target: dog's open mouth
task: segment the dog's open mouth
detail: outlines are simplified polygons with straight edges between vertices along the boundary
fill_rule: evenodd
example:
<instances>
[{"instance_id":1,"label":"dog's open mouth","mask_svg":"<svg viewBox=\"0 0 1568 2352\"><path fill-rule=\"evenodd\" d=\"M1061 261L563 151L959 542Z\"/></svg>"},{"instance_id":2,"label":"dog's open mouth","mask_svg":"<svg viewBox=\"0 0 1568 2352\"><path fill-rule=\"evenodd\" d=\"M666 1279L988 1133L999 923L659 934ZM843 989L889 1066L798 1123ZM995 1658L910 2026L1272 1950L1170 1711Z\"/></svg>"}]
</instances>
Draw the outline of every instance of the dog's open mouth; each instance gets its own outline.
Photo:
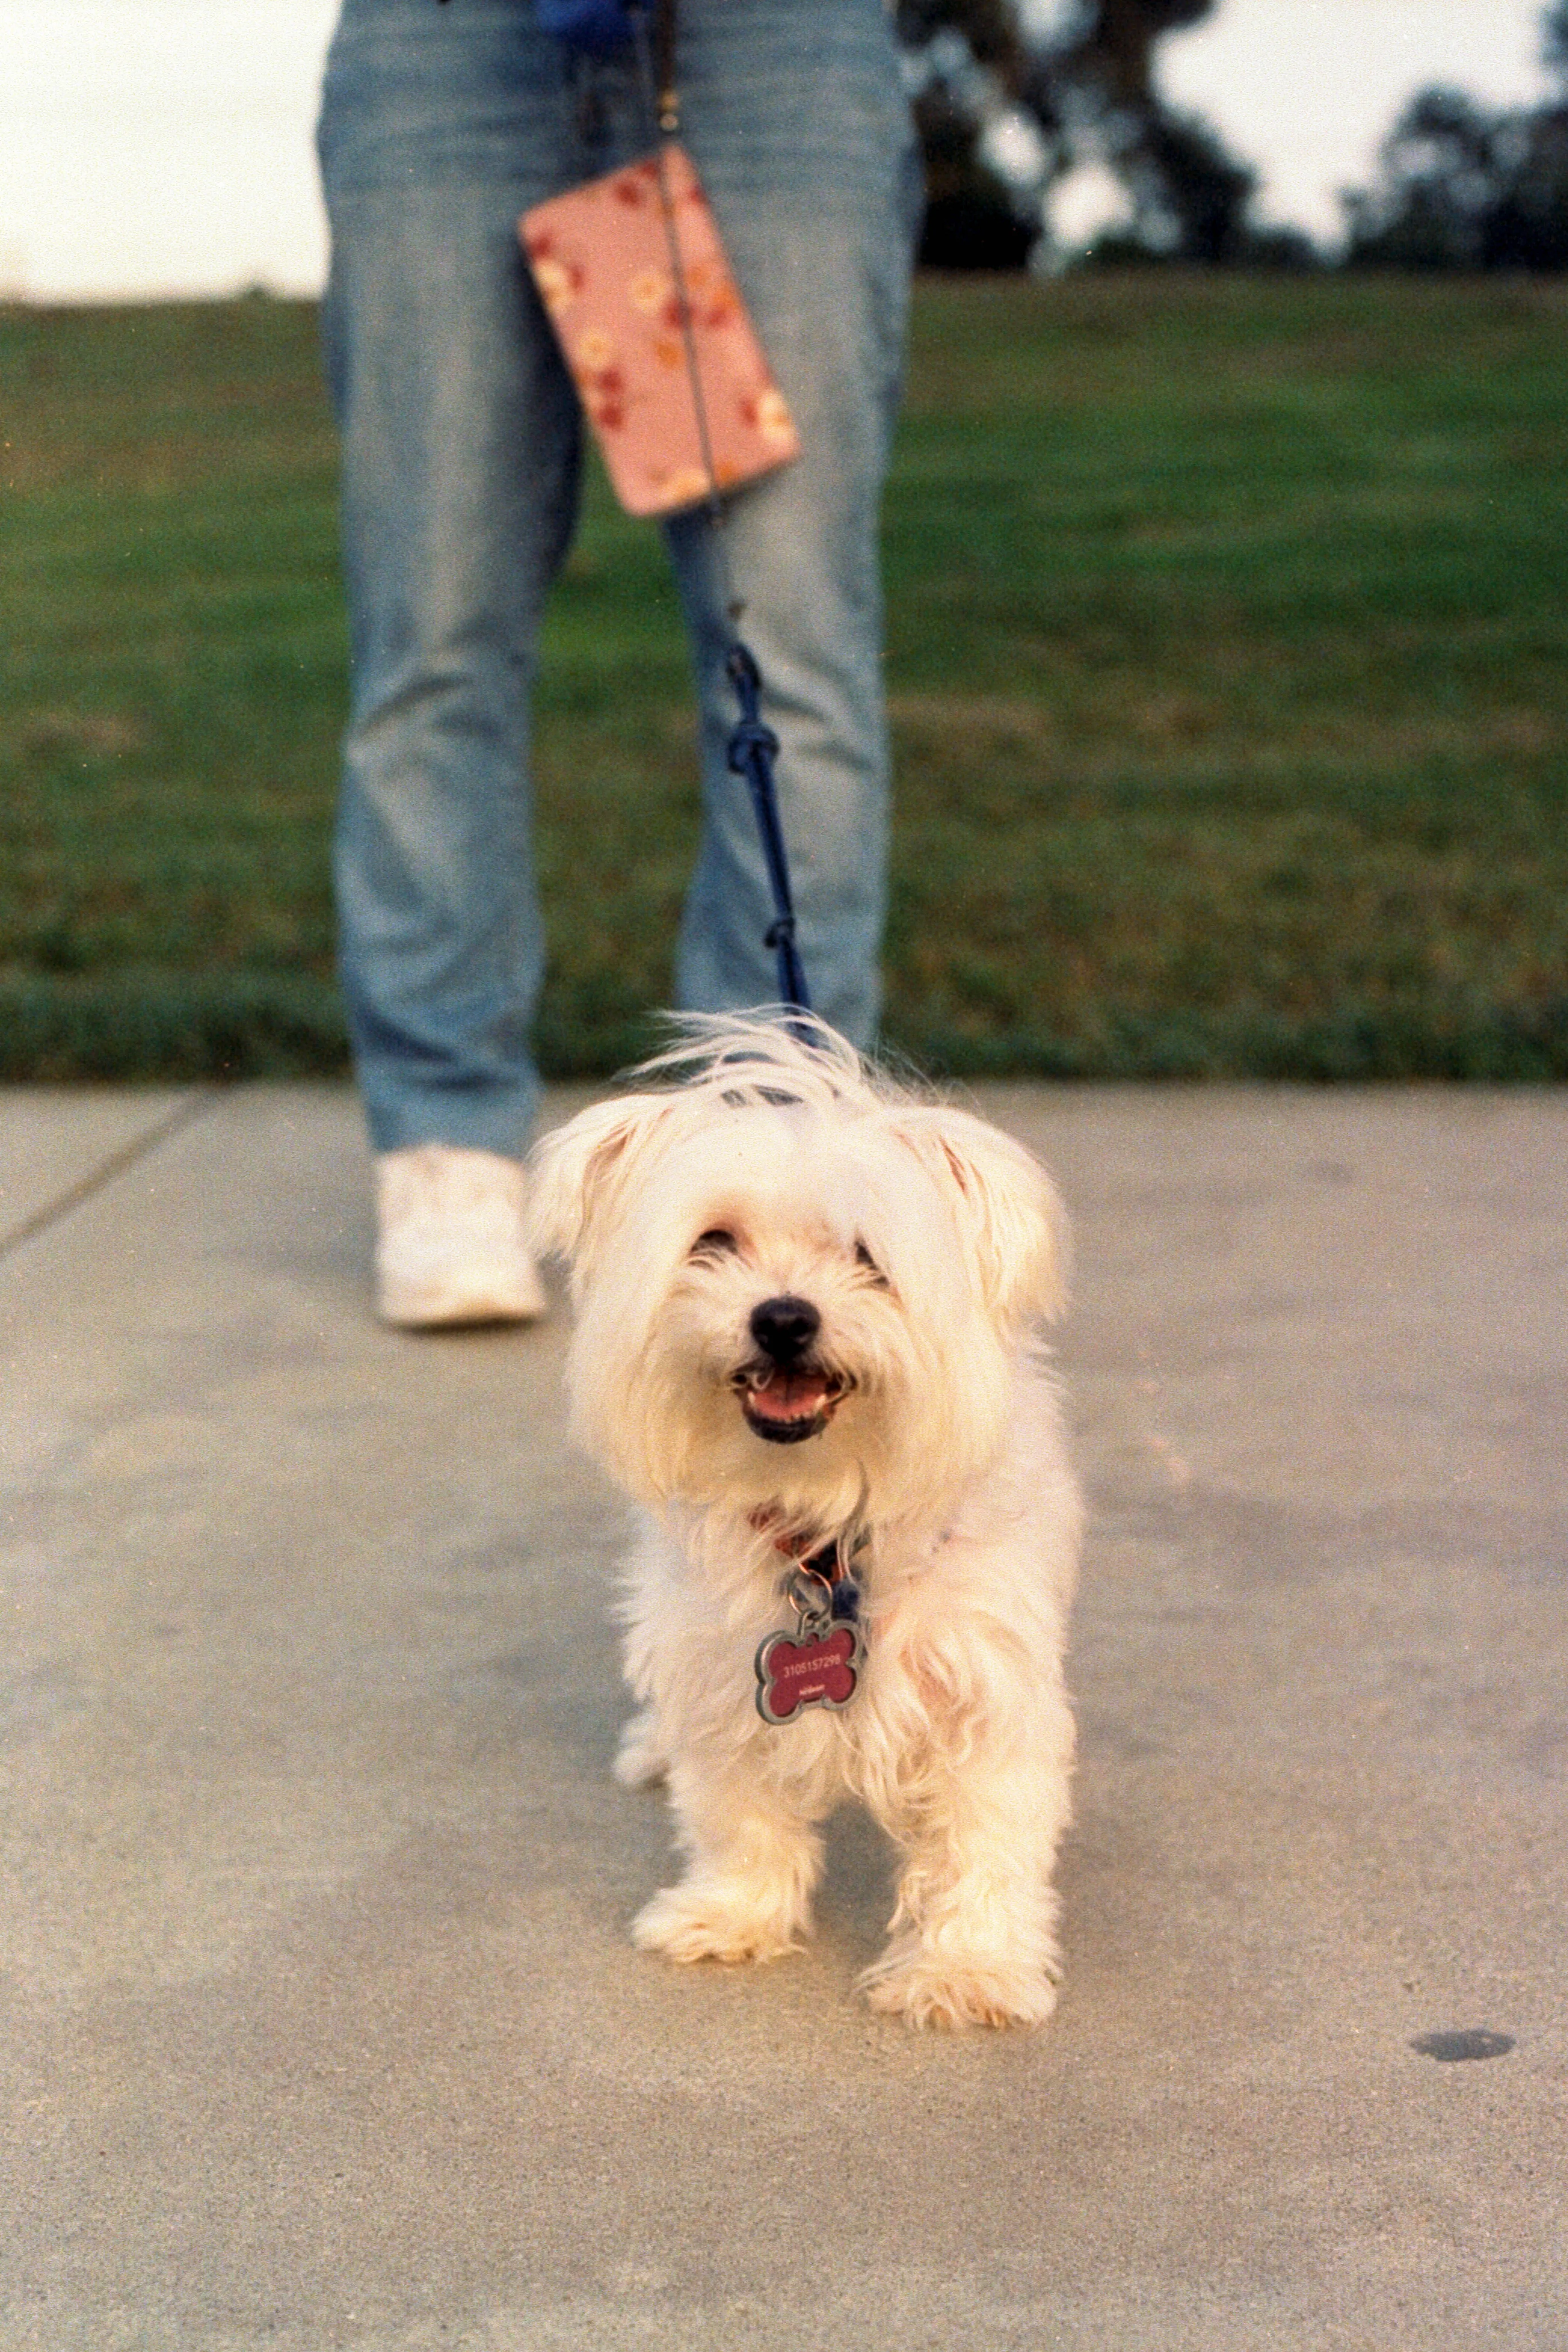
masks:
<instances>
[{"instance_id":1,"label":"dog's open mouth","mask_svg":"<svg viewBox=\"0 0 1568 2352\"><path fill-rule=\"evenodd\" d=\"M850 1384L840 1376L805 1367L786 1369L766 1364L748 1367L736 1376L735 1384L747 1423L756 1434L774 1444L795 1444L822 1433Z\"/></svg>"}]
</instances>

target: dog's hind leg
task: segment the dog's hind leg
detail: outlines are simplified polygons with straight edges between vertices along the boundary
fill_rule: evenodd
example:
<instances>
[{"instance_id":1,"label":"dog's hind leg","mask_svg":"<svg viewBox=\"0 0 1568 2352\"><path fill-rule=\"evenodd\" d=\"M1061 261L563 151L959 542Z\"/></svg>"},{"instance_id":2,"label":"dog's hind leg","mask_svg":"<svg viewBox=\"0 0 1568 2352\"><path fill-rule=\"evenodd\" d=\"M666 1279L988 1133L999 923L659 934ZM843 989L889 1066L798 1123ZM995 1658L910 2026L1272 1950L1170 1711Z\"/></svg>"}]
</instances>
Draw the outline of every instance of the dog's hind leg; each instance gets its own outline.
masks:
<instances>
[{"instance_id":1,"label":"dog's hind leg","mask_svg":"<svg viewBox=\"0 0 1568 2352\"><path fill-rule=\"evenodd\" d=\"M648 1705L628 1720L622 1731L613 1769L616 1781L632 1790L645 1790L660 1784L668 1777L669 1759L657 1733L657 1709Z\"/></svg>"}]
</instances>

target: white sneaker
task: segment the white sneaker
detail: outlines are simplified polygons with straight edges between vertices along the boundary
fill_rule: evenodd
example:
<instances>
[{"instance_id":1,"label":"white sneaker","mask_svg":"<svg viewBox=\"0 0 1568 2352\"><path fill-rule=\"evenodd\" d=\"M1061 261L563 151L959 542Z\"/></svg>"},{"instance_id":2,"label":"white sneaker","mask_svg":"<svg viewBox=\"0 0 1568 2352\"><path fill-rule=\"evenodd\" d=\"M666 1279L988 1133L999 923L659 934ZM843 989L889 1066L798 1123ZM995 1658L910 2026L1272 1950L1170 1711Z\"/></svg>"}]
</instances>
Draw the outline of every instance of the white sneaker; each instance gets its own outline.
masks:
<instances>
[{"instance_id":1,"label":"white sneaker","mask_svg":"<svg viewBox=\"0 0 1568 2352\"><path fill-rule=\"evenodd\" d=\"M434 1328L500 1320L527 1321L547 1312L548 1297L523 1238L524 1174L519 1161L485 1150L426 1143L378 1155L376 1164L378 1235L375 1255L378 1312L386 1322L404 1328Z\"/></svg>"}]
</instances>

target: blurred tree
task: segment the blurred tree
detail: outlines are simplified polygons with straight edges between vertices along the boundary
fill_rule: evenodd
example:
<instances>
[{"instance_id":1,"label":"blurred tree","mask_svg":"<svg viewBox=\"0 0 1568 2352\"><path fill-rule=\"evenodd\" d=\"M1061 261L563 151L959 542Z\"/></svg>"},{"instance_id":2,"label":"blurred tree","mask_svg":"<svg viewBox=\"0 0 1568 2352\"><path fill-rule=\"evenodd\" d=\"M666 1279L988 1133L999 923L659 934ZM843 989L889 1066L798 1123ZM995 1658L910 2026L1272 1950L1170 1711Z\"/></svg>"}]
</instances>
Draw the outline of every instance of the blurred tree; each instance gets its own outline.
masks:
<instances>
[{"instance_id":1,"label":"blurred tree","mask_svg":"<svg viewBox=\"0 0 1568 2352\"><path fill-rule=\"evenodd\" d=\"M1517 124L1517 148L1496 204L1486 220L1481 259L1482 267L1556 273L1568 269L1568 105L1560 103L1522 117Z\"/></svg>"},{"instance_id":2,"label":"blurred tree","mask_svg":"<svg viewBox=\"0 0 1568 2352\"><path fill-rule=\"evenodd\" d=\"M1480 265L1488 217L1500 194L1504 168L1497 152L1499 121L1462 90L1434 86L1417 93L1403 110L1379 150L1380 180L1371 191L1350 192L1344 199L1350 228L1347 259L1352 266L1458 270Z\"/></svg>"},{"instance_id":3,"label":"blurred tree","mask_svg":"<svg viewBox=\"0 0 1568 2352\"><path fill-rule=\"evenodd\" d=\"M1022 269L1039 233L1038 208L1031 219L1026 189L1015 189L984 154L987 126L1005 115L1026 62L1013 15L1005 0L971 0L967 7L939 0L905 0L899 20L912 86L912 107L923 152L926 205L920 259L924 266L941 268Z\"/></svg>"},{"instance_id":4,"label":"blurred tree","mask_svg":"<svg viewBox=\"0 0 1568 2352\"><path fill-rule=\"evenodd\" d=\"M1549 71L1568 84L1568 0L1555 0L1555 4L1546 10L1542 24L1543 42L1543 59Z\"/></svg>"},{"instance_id":5,"label":"blurred tree","mask_svg":"<svg viewBox=\"0 0 1568 2352\"><path fill-rule=\"evenodd\" d=\"M1021 70L1026 51L1012 0L899 0L897 18L900 37L906 48L919 53L944 31L957 32L966 43L973 58L983 66L1000 69L1008 81L1014 81Z\"/></svg>"},{"instance_id":6,"label":"blurred tree","mask_svg":"<svg viewBox=\"0 0 1568 2352\"><path fill-rule=\"evenodd\" d=\"M1138 120L1134 133L1117 159L1135 201L1131 257L1144 259L1155 256L1209 267L1248 259L1252 241L1246 214L1257 184L1257 173L1230 155L1216 134L1197 117L1174 115L1157 106Z\"/></svg>"},{"instance_id":7,"label":"blurred tree","mask_svg":"<svg viewBox=\"0 0 1568 2352\"><path fill-rule=\"evenodd\" d=\"M1029 188L1014 185L986 160L983 149L988 125L1007 113L1026 71L1026 55L1011 0L900 0L897 21L924 163L926 206L920 256L922 266L942 268L1004 269L1025 268L1040 230L1037 205L1031 210Z\"/></svg>"},{"instance_id":8,"label":"blurred tree","mask_svg":"<svg viewBox=\"0 0 1568 2352\"><path fill-rule=\"evenodd\" d=\"M1373 189L1350 192L1343 197L1349 232L1346 259L1349 267L1418 269L1523 269L1557 272L1568 268L1568 0L1554 0L1542 14L1542 58L1561 94L1534 110L1490 110L1462 90L1436 86L1416 93L1396 121L1379 152L1380 176Z\"/></svg>"},{"instance_id":9,"label":"blurred tree","mask_svg":"<svg viewBox=\"0 0 1568 2352\"><path fill-rule=\"evenodd\" d=\"M1042 201L1053 180L1079 162L1107 163L1127 187L1131 221L1095 249L1096 259L1172 259L1200 263L1313 258L1309 240L1258 240L1247 217L1257 178L1206 122L1169 110L1153 76L1155 46L1163 36L1208 16L1217 0L1058 0L1017 8L1008 0L900 0L899 17L927 166L928 211L921 258L938 267L1021 267L1042 229Z\"/></svg>"},{"instance_id":10,"label":"blurred tree","mask_svg":"<svg viewBox=\"0 0 1568 2352\"><path fill-rule=\"evenodd\" d=\"M1059 71L1076 82L1092 85L1109 108L1149 117L1161 110L1152 73L1154 43L1166 33L1197 24L1211 13L1216 0L1100 0L1079 12L1079 20L1058 53Z\"/></svg>"},{"instance_id":11,"label":"blurred tree","mask_svg":"<svg viewBox=\"0 0 1568 2352\"><path fill-rule=\"evenodd\" d=\"M1380 150L1380 178L1373 189L1347 194L1348 267L1416 270L1516 269L1555 272L1568 268L1568 104L1561 100L1530 110L1491 110L1461 90L1436 87L1418 93L1405 109ZM1568 75L1568 4L1548 12L1548 61Z\"/></svg>"}]
</instances>

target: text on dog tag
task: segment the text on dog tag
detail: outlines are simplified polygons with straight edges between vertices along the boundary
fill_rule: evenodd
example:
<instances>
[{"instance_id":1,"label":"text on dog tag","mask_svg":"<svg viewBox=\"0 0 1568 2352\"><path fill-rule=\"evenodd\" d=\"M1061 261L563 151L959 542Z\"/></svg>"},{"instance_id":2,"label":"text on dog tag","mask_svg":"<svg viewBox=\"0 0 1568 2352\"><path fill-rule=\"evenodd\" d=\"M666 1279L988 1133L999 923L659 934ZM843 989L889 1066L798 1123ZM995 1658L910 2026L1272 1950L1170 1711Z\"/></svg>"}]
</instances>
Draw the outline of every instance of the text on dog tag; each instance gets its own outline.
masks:
<instances>
[{"instance_id":1,"label":"text on dog tag","mask_svg":"<svg viewBox=\"0 0 1568 2352\"><path fill-rule=\"evenodd\" d=\"M773 1726L786 1723L805 1706L820 1704L831 1708L842 1707L853 1697L858 1685L860 1660L858 1630L852 1624L839 1624L828 1633L800 1637L780 1631L764 1639L756 1654L757 1706L764 1720Z\"/></svg>"}]
</instances>

